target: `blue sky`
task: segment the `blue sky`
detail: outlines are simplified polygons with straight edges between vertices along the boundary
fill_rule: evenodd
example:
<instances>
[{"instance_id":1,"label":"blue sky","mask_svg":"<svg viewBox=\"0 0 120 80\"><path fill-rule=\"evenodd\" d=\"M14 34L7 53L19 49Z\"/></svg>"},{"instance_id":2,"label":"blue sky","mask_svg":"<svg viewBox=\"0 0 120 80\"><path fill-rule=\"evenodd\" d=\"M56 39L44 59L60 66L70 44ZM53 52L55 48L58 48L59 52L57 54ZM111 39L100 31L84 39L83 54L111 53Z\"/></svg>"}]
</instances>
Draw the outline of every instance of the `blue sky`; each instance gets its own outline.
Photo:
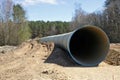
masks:
<instances>
[{"instance_id":1,"label":"blue sky","mask_svg":"<svg viewBox=\"0 0 120 80\"><path fill-rule=\"evenodd\" d=\"M103 9L105 0L14 0L15 3L18 3L22 5L23 6L27 13L27 18L28 20L32 20L37 21L35 20L53 21L71 21L73 16L74 16L74 14L76 6L75 4L80 4L82 9L86 11L87 12L92 13L90 12L98 11L102 9Z\"/></svg>"}]
</instances>

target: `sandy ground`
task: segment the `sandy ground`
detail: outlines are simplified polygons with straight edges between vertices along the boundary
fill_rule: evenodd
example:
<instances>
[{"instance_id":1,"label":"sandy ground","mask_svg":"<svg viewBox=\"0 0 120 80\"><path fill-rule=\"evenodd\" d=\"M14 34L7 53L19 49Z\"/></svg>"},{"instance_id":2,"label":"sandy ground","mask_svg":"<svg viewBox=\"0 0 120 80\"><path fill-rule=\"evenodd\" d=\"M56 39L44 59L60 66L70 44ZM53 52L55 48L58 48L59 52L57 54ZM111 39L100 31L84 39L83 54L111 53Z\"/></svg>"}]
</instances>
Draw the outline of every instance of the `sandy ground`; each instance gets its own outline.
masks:
<instances>
[{"instance_id":1,"label":"sandy ground","mask_svg":"<svg viewBox=\"0 0 120 80\"><path fill-rule=\"evenodd\" d=\"M95 67L82 67L72 62L70 58L68 57L64 51L60 49L55 47L53 43L38 43L38 41L34 40L30 40L26 42L25 42L20 45L16 47L10 47L8 46L0 47L0 80L120 80L120 44L111 44L111 48L109 52L109 54L104 62L102 62L99 66Z\"/></svg>"}]
</instances>

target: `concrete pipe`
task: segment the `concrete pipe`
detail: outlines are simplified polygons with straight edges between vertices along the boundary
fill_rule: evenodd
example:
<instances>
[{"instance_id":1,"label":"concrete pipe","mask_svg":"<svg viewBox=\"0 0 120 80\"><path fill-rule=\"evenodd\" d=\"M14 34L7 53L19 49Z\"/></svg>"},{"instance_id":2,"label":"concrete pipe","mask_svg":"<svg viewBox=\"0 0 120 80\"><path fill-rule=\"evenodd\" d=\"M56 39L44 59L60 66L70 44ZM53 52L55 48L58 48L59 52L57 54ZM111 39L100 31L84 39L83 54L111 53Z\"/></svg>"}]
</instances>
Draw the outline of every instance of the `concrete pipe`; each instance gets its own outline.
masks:
<instances>
[{"instance_id":1,"label":"concrete pipe","mask_svg":"<svg viewBox=\"0 0 120 80\"><path fill-rule=\"evenodd\" d=\"M83 66L95 66L97 65L104 60L107 55L107 54L109 50L109 40L105 32L99 28L94 26L90 26L88 25L68 33L57 35L50 36L41 38L40 41L43 42L53 42L57 45L66 50L67 50L72 60L79 64Z\"/></svg>"}]
</instances>

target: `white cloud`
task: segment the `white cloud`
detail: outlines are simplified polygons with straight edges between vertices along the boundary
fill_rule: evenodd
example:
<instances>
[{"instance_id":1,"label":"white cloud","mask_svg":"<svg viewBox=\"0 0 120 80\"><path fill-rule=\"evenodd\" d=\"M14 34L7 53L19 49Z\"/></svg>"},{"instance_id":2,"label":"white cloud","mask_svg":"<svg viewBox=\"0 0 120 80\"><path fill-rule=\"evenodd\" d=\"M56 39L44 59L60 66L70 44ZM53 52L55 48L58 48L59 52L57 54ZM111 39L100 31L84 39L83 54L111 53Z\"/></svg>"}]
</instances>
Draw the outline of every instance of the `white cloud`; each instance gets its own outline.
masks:
<instances>
[{"instance_id":1,"label":"white cloud","mask_svg":"<svg viewBox=\"0 0 120 80\"><path fill-rule=\"evenodd\" d=\"M63 0L12 0L16 3L18 3L23 5L24 6L33 5L42 4L40 3L49 4L55 5L60 4L65 4L65 1Z\"/></svg>"},{"instance_id":2,"label":"white cloud","mask_svg":"<svg viewBox=\"0 0 120 80\"><path fill-rule=\"evenodd\" d=\"M58 4L57 0L24 0L24 2L23 0L21 4L25 6L26 5L34 5L42 3L55 5Z\"/></svg>"}]
</instances>

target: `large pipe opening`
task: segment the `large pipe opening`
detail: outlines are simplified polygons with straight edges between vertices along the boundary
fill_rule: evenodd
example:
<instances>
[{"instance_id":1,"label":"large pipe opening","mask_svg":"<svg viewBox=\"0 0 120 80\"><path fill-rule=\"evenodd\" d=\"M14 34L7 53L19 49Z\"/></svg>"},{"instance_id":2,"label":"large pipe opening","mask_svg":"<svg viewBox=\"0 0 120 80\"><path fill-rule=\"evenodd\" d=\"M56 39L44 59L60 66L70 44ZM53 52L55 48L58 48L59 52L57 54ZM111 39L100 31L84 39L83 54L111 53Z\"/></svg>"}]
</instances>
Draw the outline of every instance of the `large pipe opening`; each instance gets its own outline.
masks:
<instances>
[{"instance_id":1,"label":"large pipe opening","mask_svg":"<svg viewBox=\"0 0 120 80\"><path fill-rule=\"evenodd\" d=\"M69 46L70 54L74 61L84 66L94 66L98 64L105 59L106 56L108 52L109 48L109 42L108 38L104 32L100 29L96 27L92 27L88 26L90 27L85 27L81 28L74 32L70 39Z\"/></svg>"}]
</instances>

